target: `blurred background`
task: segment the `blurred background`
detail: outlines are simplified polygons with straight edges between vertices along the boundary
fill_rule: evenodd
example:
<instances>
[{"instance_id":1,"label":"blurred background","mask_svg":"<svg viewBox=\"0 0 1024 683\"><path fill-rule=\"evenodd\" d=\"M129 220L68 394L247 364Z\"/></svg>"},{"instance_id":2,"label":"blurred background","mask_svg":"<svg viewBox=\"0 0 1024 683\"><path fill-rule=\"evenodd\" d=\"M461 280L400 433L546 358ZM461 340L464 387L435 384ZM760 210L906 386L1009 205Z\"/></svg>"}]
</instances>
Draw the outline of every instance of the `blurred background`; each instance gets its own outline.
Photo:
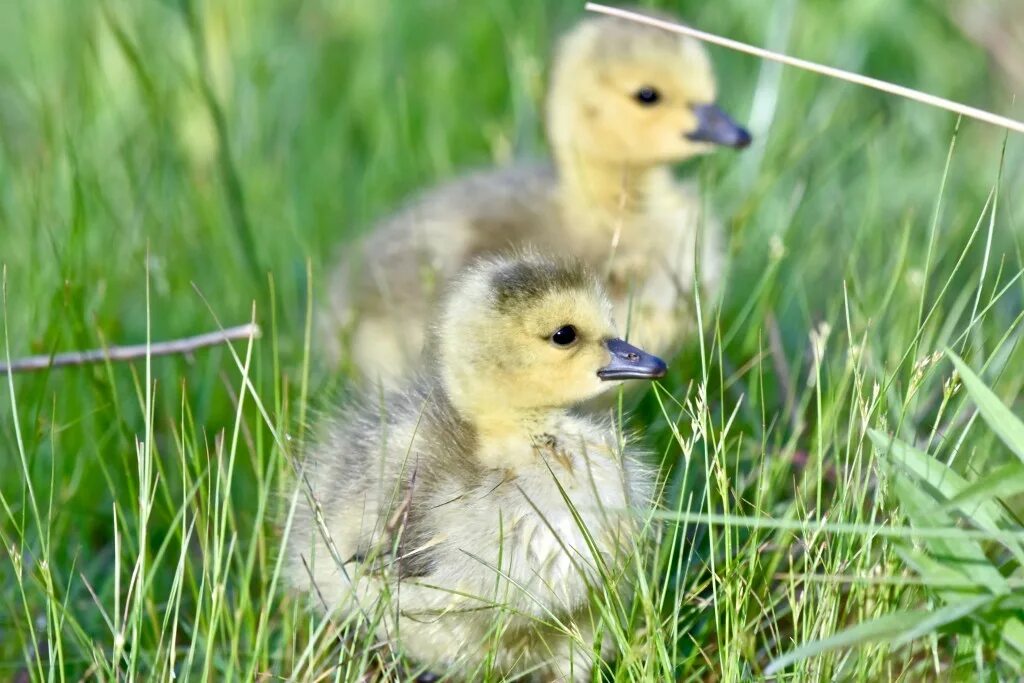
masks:
<instances>
[{"instance_id":1,"label":"blurred background","mask_svg":"<svg viewBox=\"0 0 1024 683\"><path fill-rule=\"evenodd\" d=\"M541 117L548 60L555 36L584 15L581 2L415 0L7 1L0 4L0 259L5 269L5 339L12 357L146 341L185 336L256 318L263 328L246 387L224 347L152 362L151 386L142 362L17 376L0 394L0 678L41 677L46 662L79 676L104 677L130 658L137 671L204 670L205 675L292 670L304 617L273 583L278 499L289 448L299 449L305 423L344 388L344 378L322 376L308 366L304 331L311 300L343 245L415 190L470 168L546 154ZM756 142L742 154L726 151L682 165L726 224L731 264L718 320L709 321L706 349L695 338L674 365L664 389L681 404L666 411L648 396L635 416L651 448L670 464L680 452L670 415L683 414L702 378L712 437L681 423L694 444L707 441L731 476L710 491L707 463L686 458L686 483L674 478L670 494L690 507L793 518L822 514L837 485L804 489L802 462L839 457L865 438L852 416L876 383L884 390L869 419L918 444L951 415L939 406L945 374L913 384L918 360L951 344L979 366L997 352L990 378L1001 396L1014 397L1024 382L1018 339L1022 158L1021 137L923 105L712 47L722 106L749 125ZM682 0L651 3L706 31L897 83L1020 119L1024 79L1024 6L1014 2L833 0ZM792 644L824 636L890 606L917 604L924 593L778 588L778 563L756 561L751 549L730 625L697 610L679 617L679 669L709 680L750 675ZM870 544L848 549L846 570L898 567L894 554L872 554ZM179 663L162 666L168 605L180 606ZM703 595L722 574L676 569L675 590ZM771 543L778 557L789 556L791 539L738 533L729 554ZM688 530L699 564L727 552L703 530ZM854 473L863 495L841 510L861 510L876 494L868 464ZM789 640L771 625L783 618L801 624L794 604L819 613ZM976 427L971 448L997 459L1004 450ZM128 589L134 561L148 555L145 586ZM811 334L834 339L815 368ZM965 476L986 468L964 456L956 465ZM120 622L135 624L127 647L115 637ZM218 582L227 587L221 604L207 591ZM715 640L710 657L692 643ZM211 565L211 552L232 550Z\"/></svg>"}]
</instances>

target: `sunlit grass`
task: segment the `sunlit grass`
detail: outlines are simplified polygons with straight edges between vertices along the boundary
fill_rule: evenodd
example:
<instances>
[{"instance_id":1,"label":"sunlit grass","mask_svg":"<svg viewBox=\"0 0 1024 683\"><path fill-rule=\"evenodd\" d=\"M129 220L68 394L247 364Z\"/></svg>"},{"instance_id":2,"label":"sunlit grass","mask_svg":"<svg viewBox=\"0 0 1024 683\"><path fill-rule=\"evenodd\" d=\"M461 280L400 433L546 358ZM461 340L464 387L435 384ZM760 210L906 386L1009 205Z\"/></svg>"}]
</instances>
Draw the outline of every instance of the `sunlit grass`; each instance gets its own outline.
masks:
<instances>
[{"instance_id":1,"label":"sunlit grass","mask_svg":"<svg viewBox=\"0 0 1024 683\"><path fill-rule=\"evenodd\" d=\"M3 353L18 356L185 336L256 319L262 338L177 356L3 378L0 419L0 679L316 679L351 681L412 675L416 667L364 629L326 618L286 591L278 551L295 492L290 480L315 416L346 393L344 377L325 377L315 368L308 325L323 274L340 245L413 189L471 166L540 153L544 67L552 35L580 14L568 4L303 2L81 3L42 0L0 6L0 262L5 266ZM621 654L603 672L611 680L751 680L773 665L785 680L908 680L1013 676L1024 655L1019 615L1024 591L1020 395L1024 380L1019 190L1024 177L1020 139L946 113L728 52L715 51L724 106L754 123L755 147L686 164L729 229L731 272L720 307L701 301L707 335L690 343L627 420L662 467L665 493L634 571L635 599L625 606L600 585L594 602ZM701 28L1003 112L1014 112L981 51L962 37L940 3L684 2L672 8Z\"/></svg>"}]
</instances>

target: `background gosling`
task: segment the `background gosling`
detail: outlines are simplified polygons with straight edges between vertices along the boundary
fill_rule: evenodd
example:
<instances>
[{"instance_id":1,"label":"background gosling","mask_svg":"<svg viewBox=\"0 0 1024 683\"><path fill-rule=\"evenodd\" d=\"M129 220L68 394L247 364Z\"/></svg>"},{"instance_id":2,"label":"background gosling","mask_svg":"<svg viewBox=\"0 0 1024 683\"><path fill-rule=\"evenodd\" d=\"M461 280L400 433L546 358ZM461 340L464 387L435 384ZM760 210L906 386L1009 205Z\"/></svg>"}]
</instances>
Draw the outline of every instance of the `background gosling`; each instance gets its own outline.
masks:
<instances>
[{"instance_id":1,"label":"background gosling","mask_svg":"<svg viewBox=\"0 0 1024 683\"><path fill-rule=\"evenodd\" d=\"M334 365L349 351L355 367L373 378L399 378L422 349L426 318L444 282L474 257L524 245L580 257L605 278L620 321L630 320L630 337L658 354L670 351L694 322L691 306L697 264L706 299L714 299L723 262L719 224L702 216L700 199L693 185L676 183L668 165L711 150L715 144L745 148L751 136L716 106L716 83L708 57L700 43L662 30L610 17L586 18L562 38L555 55L547 99L546 127L555 164L524 164L472 174L429 191L376 226L361 243L350 246L329 281L325 305L319 313L318 327L323 356Z\"/></svg>"},{"instance_id":2,"label":"background gosling","mask_svg":"<svg viewBox=\"0 0 1024 683\"><path fill-rule=\"evenodd\" d=\"M544 678L590 680L594 632L587 596L588 584L620 580L639 534L636 512L650 505L655 475L636 461L610 422L572 414L569 408L602 392L612 380L662 377L667 366L659 359L615 337L611 306L598 283L581 265L568 265L531 257L479 261L453 282L426 352L426 371L402 389L365 395L365 404L327 421L304 467L298 506L286 551L291 583L327 609L350 615L359 612L381 616L380 637L397 637L401 650L421 664L470 678L488 658L503 675L542 670Z\"/></svg>"}]
</instances>

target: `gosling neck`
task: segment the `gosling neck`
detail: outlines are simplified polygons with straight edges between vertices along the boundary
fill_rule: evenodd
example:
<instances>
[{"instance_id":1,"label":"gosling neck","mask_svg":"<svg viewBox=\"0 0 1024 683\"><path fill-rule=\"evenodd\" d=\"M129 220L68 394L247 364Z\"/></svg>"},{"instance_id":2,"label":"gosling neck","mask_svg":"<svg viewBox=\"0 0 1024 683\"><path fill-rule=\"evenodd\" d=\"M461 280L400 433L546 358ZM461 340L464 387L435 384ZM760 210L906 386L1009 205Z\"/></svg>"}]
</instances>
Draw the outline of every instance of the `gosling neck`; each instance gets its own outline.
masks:
<instances>
[{"instance_id":1,"label":"gosling neck","mask_svg":"<svg viewBox=\"0 0 1024 683\"><path fill-rule=\"evenodd\" d=\"M456 410L472 427L477 439L479 461L486 467L513 470L536 464L538 456L534 446L536 437L552 430L552 425L568 411L563 409L551 408L513 408L506 405L482 405L478 403L470 409L456 405Z\"/></svg>"},{"instance_id":2,"label":"gosling neck","mask_svg":"<svg viewBox=\"0 0 1024 683\"><path fill-rule=\"evenodd\" d=\"M556 155L563 195L569 211L597 214L612 222L628 224L629 218L649 211L664 197L671 196L672 174L669 166L664 164L626 164L586 157L566 149Z\"/></svg>"}]
</instances>

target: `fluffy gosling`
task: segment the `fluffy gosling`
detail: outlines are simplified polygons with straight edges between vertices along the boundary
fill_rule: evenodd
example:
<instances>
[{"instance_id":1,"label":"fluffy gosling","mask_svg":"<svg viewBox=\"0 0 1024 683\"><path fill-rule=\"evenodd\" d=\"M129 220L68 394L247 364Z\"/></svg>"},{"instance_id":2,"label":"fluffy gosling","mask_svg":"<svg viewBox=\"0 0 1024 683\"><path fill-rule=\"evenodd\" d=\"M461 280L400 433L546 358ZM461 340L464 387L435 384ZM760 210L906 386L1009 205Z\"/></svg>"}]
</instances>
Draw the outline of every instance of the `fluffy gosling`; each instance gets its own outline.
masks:
<instances>
[{"instance_id":1,"label":"fluffy gosling","mask_svg":"<svg viewBox=\"0 0 1024 683\"><path fill-rule=\"evenodd\" d=\"M717 86L708 56L699 42L651 27L609 17L586 18L561 39L555 55L547 97L546 126L554 163L524 164L477 172L425 192L397 213L383 220L359 243L347 247L345 256L330 278L317 326L322 353L330 365L347 356L362 373L386 382L402 375L422 349L426 320L444 283L472 258L528 245L581 258L605 279L620 321L630 320L630 337L656 353L668 353L695 322L691 307L697 265L706 300L714 300L723 262L719 224L704 214L695 186L676 182L669 165L712 150L714 146L746 147L751 136L716 106Z\"/></svg>"},{"instance_id":2,"label":"fluffy gosling","mask_svg":"<svg viewBox=\"0 0 1024 683\"><path fill-rule=\"evenodd\" d=\"M611 306L598 282L583 266L530 257L482 260L454 280L427 348L425 370L415 380L384 393L370 392L351 410L324 422L320 439L306 460L287 555L290 583L326 609L341 615L378 614L380 638L394 637L404 653L435 671L454 671L471 681L489 659L499 674L510 676L539 671L543 680L590 680L595 625L588 604L588 585L621 580L640 534L637 513L650 505L655 475L636 460L610 422L572 413L570 408L597 395L617 380L659 378L667 371L663 361L615 337Z\"/></svg>"}]
</instances>

